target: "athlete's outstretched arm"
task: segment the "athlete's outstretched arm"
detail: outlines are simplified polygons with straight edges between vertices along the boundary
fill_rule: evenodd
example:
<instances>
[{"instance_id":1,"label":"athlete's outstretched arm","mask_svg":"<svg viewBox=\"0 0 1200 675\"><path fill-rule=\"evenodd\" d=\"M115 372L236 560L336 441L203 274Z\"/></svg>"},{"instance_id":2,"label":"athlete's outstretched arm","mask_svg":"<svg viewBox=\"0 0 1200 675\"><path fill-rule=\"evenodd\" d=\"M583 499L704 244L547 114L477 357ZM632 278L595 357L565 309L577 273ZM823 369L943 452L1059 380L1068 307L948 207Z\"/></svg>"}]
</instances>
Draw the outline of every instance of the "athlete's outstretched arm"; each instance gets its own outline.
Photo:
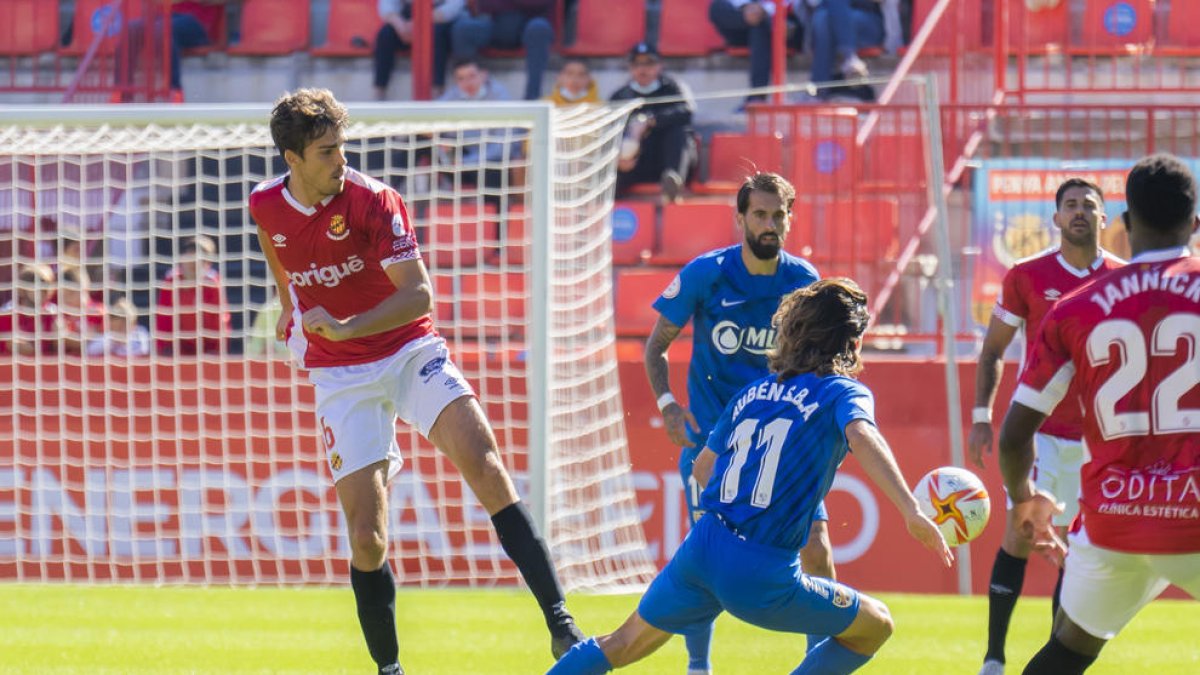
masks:
<instances>
[{"instance_id":1,"label":"athlete's outstretched arm","mask_svg":"<svg viewBox=\"0 0 1200 675\"><path fill-rule=\"evenodd\" d=\"M670 394L669 370L667 350L683 328L660 315L645 346L644 355L645 368L655 399L659 399L666 394ZM667 433L673 443L682 447L694 447L686 432L687 425L698 432L699 426L691 411L683 407L676 401L662 407L662 412Z\"/></svg>"},{"instance_id":2,"label":"athlete's outstretched arm","mask_svg":"<svg viewBox=\"0 0 1200 675\"><path fill-rule=\"evenodd\" d=\"M875 425L859 418L846 426L845 434L850 447L864 471L896 507L904 518L910 534L927 548L939 555L948 568L952 565L954 558L937 526L921 512L917 500L911 492L884 438Z\"/></svg>"},{"instance_id":3,"label":"athlete's outstretched arm","mask_svg":"<svg viewBox=\"0 0 1200 675\"><path fill-rule=\"evenodd\" d=\"M991 410L1004 366L1003 355L1017 332L1017 328L994 316L990 320L979 357L976 373L974 407ZM983 451L992 452L993 438L992 426L990 422L973 422L968 436L968 454L971 461L980 468L984 468L983 459Z\"/></svg>"},{"instance_id":4,"label":"athlete's outstretched arm","mask_svg":"<svg viewBox=\"0 0 1200 675\"><path fill-rule=\"evenodd\" d=\"M417 258L391 264L384 269L396 288L394 292L373 308L361 314L341 319L334 317L324 307L315 307L306 311L302 318L305 329L328 339L338 341L380 333L406 324L432 312L432 295L430 282L423 263Z\"/></svg>"},{"instance_id":5,"label":"athlete's outstretched arm","mask_svg":"<svg viewBox=\"0 0 1200 675\"><path fill-rule=\"evenodd\" d=\"M275 336L277 340L284 340L286 336L286 328L290 320L293 309L287 278L279 261L272 242L263 228L260 225L257 229L257 234L260 246L276 284L277 293L281 306L281 312L275 328Z\"/></svg>"}]
</instances>

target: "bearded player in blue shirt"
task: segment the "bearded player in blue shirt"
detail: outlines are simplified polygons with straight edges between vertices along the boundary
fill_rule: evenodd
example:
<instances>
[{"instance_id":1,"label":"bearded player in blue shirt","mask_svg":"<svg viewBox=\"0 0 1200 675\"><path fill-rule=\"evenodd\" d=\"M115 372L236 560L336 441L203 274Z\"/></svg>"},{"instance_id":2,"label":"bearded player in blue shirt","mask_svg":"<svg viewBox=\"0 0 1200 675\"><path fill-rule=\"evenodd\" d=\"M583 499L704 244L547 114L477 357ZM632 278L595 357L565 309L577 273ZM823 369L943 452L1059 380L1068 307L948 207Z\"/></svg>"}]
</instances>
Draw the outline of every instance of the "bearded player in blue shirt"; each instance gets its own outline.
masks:
<instances>
[{"instance_id":1,"label":"bearded player in blue shirt","mask_svg":"<svg viewBox=\"0 0 1200 675\"><path fill-rule=\"evenodd\" d=\"M801 569L796 556L809 537L812 519L848 451L852 451L868 476L901 513L910 534L950 566L954 559L936 524L923 515L873 417L874 404L871 392L854 378L861 369L861 340L869 319L866 294L849 279L822 280L785 297L774 319L778 346L768 355L772 374L741 390L727 405L693 468L694 477L706 486L700 498L705 512L662 572L654 579L636 610L616 632L578 643L549 671L549 675L597 675L632 663L654 652L674 634L686 634L709 625L724 610L758 627L787 632L831 635L808 652L792 675L850 673L864 665L891 635L894 625L885 604L833 580L810 576Z\"/></svg>"},{"instance_id":2,"label":"bearded player in blue shirt","mask_svg":"<svg viewBox=\"0 0 1200 675\"><path fill-rule=\"evenodd\" d=\"M724 407L742 387L769 374L766 352L775 343L771 320L783 296L820 278L813 265L782 250L790 227L796 189L779 174L762 172L746 178L736 195L736 219L744 240L739 244L707 253L688 263L653 306L661 314L645 347L645 367L670 439L681 448L679 466L692 525L700 518L699 497L703 484L692 480L692 465ZM817 512L807 544L800 552L802 566L809 575L836 579L827 522L828 518L822 503ZM690 320L694 322L693 351L687 381L689 410L676 401L669 388L667 349ZM688 675L709 675L712 626L688 634L685 639L689 658ZM809 636L810 647L826 636Z\"/></svg>"}]
</instances>

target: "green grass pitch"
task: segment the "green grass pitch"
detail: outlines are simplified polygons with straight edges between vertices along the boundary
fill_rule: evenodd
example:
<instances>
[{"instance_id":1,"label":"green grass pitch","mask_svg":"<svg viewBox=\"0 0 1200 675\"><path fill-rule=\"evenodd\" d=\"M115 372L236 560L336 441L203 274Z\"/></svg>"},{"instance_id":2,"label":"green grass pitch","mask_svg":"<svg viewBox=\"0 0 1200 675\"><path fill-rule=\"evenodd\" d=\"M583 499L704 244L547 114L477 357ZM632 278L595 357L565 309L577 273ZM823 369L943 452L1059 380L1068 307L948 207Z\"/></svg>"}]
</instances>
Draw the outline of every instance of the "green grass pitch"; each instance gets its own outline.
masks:
<instances>
[{"instance_id":1,"label":"green grass pitch","mask_svg":"<svg viewBox=\"0 0 1200 675\"><path fill-rule=\"evenodd\" d=\"M374 672L357 627L351 590L334 588L260 588L254 589L0 584L0 673L366 673ZM410 675L518 674L541 673L550 665L548 639L532 598L522 591L404 590L396 598L402 662ZM975 675L985 646L986 597L883 595L897 621L896 635L861 673L884 675ZM1159 600L1146 609L1107 648L1089 674L1102 675L1193 675L1200 672L1200 602ZM719 620L714 647L714 672L722 675L790 672L802 657L804 637L769 633L724 616ZM1049 627L1049 600L1025 597L1018 606L1009 642L1009 663L1022 663L1043 643ZM569 601L585 632L604 632L615 628L636 605L637 597L575 595ZM677 637L652 657L621 672L677 675L686 669L683 642Z\"/></svg>"}]
</instances>

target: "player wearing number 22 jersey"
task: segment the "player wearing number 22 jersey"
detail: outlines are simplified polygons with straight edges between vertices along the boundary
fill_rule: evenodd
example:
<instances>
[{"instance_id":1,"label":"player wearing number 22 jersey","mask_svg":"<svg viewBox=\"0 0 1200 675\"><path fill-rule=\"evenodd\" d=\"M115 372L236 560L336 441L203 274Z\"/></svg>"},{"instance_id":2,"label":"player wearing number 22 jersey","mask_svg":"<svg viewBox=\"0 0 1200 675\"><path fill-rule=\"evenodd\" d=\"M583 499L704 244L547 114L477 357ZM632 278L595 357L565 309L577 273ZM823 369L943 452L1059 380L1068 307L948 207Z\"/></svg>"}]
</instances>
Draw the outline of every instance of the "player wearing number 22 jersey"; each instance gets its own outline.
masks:
<instances>
[{"instance_id":1,"label":"player wearing number 22 jersey","mask_svg":"<svg viewBox=\"0 0 1200 675\"><path fill-rule=\"evenodd\" d=\"M1154 554L1200 552L1200 418L1200 260L1178 249L1148 251L1132 259L1128 266L1109 273L1059 302L1046 317L1013 400L1047 414L1073 389L1079 392L1066 405L1082 409L1087 460L1081 470L1081 515L1090 543L1118 551Z\"/></svg>"}]
</instances>

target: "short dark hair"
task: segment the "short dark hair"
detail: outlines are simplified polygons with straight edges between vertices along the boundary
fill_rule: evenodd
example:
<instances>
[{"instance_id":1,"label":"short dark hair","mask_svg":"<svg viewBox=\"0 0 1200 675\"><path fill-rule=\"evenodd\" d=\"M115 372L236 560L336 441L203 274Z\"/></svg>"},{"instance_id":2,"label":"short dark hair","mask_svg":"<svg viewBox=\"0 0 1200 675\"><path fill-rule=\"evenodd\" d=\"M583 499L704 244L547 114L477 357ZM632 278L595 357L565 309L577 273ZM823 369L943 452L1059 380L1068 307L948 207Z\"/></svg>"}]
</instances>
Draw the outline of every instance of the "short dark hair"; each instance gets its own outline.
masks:
<instances>
[{"instance_id":1,"label":"short dark hair","mask_svg":"<svg viewBox=\"0 0 1200 675\"><path fill-rule=\"evenodd\" d=\"M1104 195L1102 189L1094 182L1078 177L1073 177L1064 181L1059 187L1056 193L1055 204L1056 202L1056 210L1060 208L1066 191L1072 188L1084 188L1095 192L1099 198L1101 205L1104 205Z\"/></svg>"},{"instance_id":2,"label":"short dark hair","mask_svg":"<svg viewBox=\"0 0 1200 675\"><path fill-rule=\"evenodd\" d=\"M283 96L277 100L271 115L270 129L273 140L281 155L288 149L302 157L308 144L325 134L330 129L344 129L349 119L347 110L328 89L303 88Z\"/></svg>"},{"instance_id":3,"label":"short dark hair","mask_svg":"<svg viewBox=\"0 0 1200 675\"><path fill-rule=\"evenodd\" d=\"M789 212L792 210L796 193L793 185L779 174L768 172L758 172L746 177L739 189L736 198L737 213L745 214L749 206L750 194L753 190L777 195L781 198Z\"/></svg>"},{"instance_id":4,"label":"short dark hair","mask_svg":"<svg viewBox=\"0 0 1200 675\"><path fill-rule=\"evenodd\" d=\"M768 352L769 367L782 380L807 372L823 375L835 374L854 377L863 369L857 343L865 331L870 319L866 294L853 280L846 278L831 278L818 281L785 296L773 318L773 323L777 331L776 347Z\"/></svg>"},{"instance_id":5,"label":"short dark hair","mask_svg":"<svg viewBox=\"0 0 1200 675\"><path fill-rule=\"evenodd\" d=\"M1186 165L1173 155L1161 153L1141 159L1129 172L1125 187L1128 210L1138 221L1141 226L1162 232L1170 232L1193 222L1196 216L1197 198L1197 181Z\"/></svg>"},{"instance_id":6,"label":"short dark hair","mask_svg":"<svg viewBox=\"0 0 1200 675\"><path fill-rule=\"evenodd\" d=\"M480 70L487 70L478 57L471 56L461 57L453 59L450 65L450 71L453 75L458 69L468 66L473 66Z\"/></svg>"}]
</instances>

